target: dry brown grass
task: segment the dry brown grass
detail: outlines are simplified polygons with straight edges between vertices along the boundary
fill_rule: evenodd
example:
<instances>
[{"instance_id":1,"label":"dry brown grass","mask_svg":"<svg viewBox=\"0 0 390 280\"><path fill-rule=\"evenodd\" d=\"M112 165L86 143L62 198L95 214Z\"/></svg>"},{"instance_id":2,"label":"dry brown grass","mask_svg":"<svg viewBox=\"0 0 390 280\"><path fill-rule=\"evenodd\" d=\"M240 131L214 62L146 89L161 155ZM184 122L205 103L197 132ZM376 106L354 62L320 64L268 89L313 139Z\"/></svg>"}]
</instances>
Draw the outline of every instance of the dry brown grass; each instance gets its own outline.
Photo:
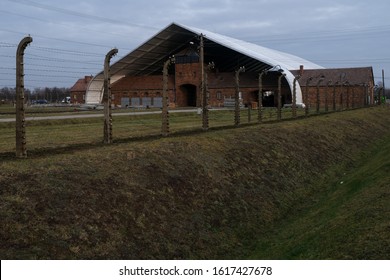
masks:
<instances>
[{"instance_id":1,"label":"dry brown grass","mask_svg":"<svg viewBox=\"0 0 390 280\"><path fill-rule=\"evenodd\" d=\"M38 152L32 153L27 160L5 159L0 165L0 217L2 224L0 231L0 258L7 259L193 259L240 258L249 255L248 247L253 246L262 234L296 205L302 203L314 194L320 192L320 183L338 175L344 167L357 159L362 150L369 148L374 142L388 135L390 129L388 108L370 108L298 120L170 137L133 140L109 146L96 145L79 149L65 149L51 155Z\"/></svg>"}]
</instances>

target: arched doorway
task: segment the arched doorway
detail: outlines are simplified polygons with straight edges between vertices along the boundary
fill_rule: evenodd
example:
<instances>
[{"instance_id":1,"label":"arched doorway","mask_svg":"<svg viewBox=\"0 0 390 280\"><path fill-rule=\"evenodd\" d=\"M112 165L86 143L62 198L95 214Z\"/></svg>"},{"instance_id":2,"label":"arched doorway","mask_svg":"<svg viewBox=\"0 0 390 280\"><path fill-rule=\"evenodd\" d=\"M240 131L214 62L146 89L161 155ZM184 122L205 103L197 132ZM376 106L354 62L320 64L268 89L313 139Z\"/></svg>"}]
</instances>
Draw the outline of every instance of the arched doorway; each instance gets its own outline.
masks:
<instances>
[{"instance_id":1,"label":"arched doorway","mask_svg":"<svg viewBox=\"0 0 390 280\"><path fill-rule=\"evenodd\" d=\"M182 102L181 106L194 107L198 106L197 105L197 88L195 85L189 84L185 84L180 86L180 90L182 94Z\"/></svg>"}]
</instances>

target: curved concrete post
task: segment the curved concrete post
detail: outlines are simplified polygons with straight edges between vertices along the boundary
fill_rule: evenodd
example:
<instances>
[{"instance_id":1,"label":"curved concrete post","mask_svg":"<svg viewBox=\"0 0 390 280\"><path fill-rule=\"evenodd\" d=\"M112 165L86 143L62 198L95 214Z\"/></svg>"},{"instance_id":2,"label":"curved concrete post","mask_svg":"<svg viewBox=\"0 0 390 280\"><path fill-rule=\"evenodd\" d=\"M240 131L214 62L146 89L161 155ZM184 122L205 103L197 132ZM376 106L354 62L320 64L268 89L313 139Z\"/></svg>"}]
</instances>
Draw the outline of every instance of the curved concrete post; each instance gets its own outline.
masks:
<instances>
[{"instance_id":1,"label":"curved concrete post","mask_svg":"<svg viewBox=\"0 0 390 280\"><path fill-rule=\"evenodd\" d=\"M29 44L33 41L32 37L28 36L21 40L18 46L16 56L16 157L23 158L27 157L26 140L25 115L25 111L24 80L24 51Z\"/></svg>"},{"instance_id":2,"label":"curved concrete post","mask_svg":"<svg viewBox=\"0 0 390 280\"><path fill-rule=\"evenodd\" d=\"M103 93L104 115L104 144L108 144L112 143L112 120L111 107L112 99L111 95L110 74L110 59L118 53L118 49L114 48L106 54L104 65L104 84Z\"/></svg>"}]
</instances>

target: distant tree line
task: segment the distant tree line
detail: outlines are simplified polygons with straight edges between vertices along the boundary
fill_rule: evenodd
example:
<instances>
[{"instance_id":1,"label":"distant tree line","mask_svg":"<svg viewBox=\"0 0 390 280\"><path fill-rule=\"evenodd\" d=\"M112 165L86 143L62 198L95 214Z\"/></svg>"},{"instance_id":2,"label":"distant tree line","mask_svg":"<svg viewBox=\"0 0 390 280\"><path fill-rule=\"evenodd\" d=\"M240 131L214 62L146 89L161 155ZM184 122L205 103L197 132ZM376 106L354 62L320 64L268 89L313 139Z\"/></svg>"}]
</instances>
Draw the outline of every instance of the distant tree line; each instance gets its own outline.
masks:
<instances>
[{"instance_id":1,"label":"distant tree line","mask_svg":"<svg viewBox=\"0 0 390 280\"><path fill-rule=\"evenodd\" d=\"M62 102L65 98L70 96L70 88L60 88L56 87L50 88L47 87L43 88L36 88L32 90L25 88L25 97L27 102L31 102L35 100L46 100L50 103L58 103ZM11 103L15 102L15 97L16 89L14 88L4 87L0 89L0 99L1 103Z\"/></svg>"}]
</instances>

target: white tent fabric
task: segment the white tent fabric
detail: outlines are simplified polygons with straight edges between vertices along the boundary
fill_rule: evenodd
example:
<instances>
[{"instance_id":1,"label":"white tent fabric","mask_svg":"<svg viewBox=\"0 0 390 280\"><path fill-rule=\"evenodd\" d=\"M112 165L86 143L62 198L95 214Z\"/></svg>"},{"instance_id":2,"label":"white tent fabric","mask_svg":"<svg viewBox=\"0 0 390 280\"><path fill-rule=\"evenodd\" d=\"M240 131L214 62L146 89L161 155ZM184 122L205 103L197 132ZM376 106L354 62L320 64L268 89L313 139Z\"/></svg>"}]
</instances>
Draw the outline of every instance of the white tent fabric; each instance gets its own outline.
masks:
<instances>
[{"instance_id":1,"label":"white tent fabric","mask_svg":"<svg viewBox=\"0 0 390 280\"><path fill-rule=\"evenodd\" d=\"M118 61L110 67L111 77L111 82L114 83L126 75L146 75L162 71L161 63L171 54L174 54L189 42L193 38L202 34L207 40L224 48L229 49L252 59L258 62L262 65L263 69L270 69L277 66L285 71L285 77L292 91L293 86L294 76L290 71L299 69L301 65L306 69L324 69L321 66L299 57L289 54L260 46L255 44L218 34L205 30L172 23L153 37ZM103 71L95 76L88 86L86 97L86 104L100 104L102 100L103 82ZM302 93L298 82L296 86L297 100L297 104L302 103Z\"/></svg>"}]
</instances>

